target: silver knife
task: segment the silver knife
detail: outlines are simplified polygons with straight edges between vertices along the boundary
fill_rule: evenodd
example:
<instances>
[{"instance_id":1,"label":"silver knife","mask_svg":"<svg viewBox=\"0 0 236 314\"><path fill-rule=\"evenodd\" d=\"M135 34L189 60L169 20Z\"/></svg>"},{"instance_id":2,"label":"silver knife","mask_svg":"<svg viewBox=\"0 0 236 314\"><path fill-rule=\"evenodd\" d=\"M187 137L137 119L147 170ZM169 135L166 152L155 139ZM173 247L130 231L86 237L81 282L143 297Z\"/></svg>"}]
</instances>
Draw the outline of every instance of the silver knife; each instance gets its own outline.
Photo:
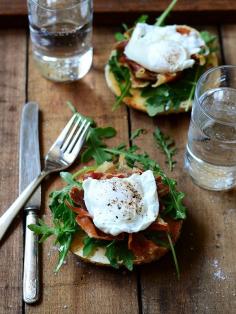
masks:
<instances>
[{"instance_id":1,"label":"silver knife","mask_svg":"<svg viewBox=\"0 0 236 314\"><path fill-rule=\"evenodd\" d=\"M35 102L26 103L23 108L20 131L20 145L19 168L19 191L20 193L27 187L29 183L39 175L41 170L40 162L39 145L38 118L38 106ZM24 267L23 282L23 298L26 303L35 303L39 298L39 281L38 258L38 240L36 235L26 226L37 223L37 214L40 208L41 202L41 188L39 187L26 204L24 208L26 214L25 233Z\"/></svg>"}]
</instances>

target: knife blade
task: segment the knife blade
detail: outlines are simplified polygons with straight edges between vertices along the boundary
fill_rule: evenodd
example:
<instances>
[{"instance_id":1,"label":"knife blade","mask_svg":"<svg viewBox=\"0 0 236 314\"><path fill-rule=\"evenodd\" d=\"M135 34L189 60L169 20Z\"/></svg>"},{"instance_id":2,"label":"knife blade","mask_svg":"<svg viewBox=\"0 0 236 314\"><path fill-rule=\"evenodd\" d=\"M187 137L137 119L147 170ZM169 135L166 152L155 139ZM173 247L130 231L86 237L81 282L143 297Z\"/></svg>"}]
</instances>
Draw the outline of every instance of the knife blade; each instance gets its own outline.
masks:
<instances>
[{"instance_id":1,"label":"knife blade","mask_svg":"<svg viewBox=\"0 0 236 314\"><path fill-rule=\"evenodd\" d=\"M25 104L23 108L20 131L20 144L19 167L19 189L20 193L27 187L29 183L39 175L41 167L40 164L39 141L38 122L38 103L30 102ZM25 234L24 268L23 281L23 298L26 303L35 303L39 298L39 281L38 258L38 241L37 237L28 227L28 225L37 223L37 212L39 211L41 203L41 188L39 187L27 202L24 208L26 213Z\"/></svg>"}]
</instances>

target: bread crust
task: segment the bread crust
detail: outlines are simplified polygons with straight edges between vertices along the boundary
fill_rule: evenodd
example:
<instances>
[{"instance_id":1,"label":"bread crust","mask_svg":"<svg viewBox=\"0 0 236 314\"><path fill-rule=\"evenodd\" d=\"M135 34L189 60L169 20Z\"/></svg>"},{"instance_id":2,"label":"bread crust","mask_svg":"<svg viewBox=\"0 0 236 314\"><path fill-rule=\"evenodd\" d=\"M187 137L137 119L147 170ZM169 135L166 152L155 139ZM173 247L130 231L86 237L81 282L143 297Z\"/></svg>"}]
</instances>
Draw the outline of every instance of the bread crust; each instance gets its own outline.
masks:
<instances>
[{"instance_id":1,"label":"bread crust","mask_svg":"<svg viewBox=\"0 0 236 314\"><path fill-rule=\"evenodd\" d=\"M142 88L131 88L130 91L131 96L126 97L123 99L123 103L132 108L143 112L147 112L147 109L145 105L145 98L141 96ZM120 96L120 90L118 82L116 80L114 75L110 69L110 67L108 63L107 63L105 67L105 77L107 84L110 89L116 96ZM158 113L158 115L164 115L168 114L184 112L186 111L186 107L190 110L192 106L192 104L187 101L183 101L180 105L178 109L179 110L171 109L164 112ZM214 66L218 66L218 59L217 54L213 52L207 57L207 64L205 65L206 69L206 70ZM182 25L183 28L190 31L192 30L197 31L197 30L191 27L184 25ZM111 53L110 58L114 53L117 50L113 50Z\"/></svg>"}]
</instances>

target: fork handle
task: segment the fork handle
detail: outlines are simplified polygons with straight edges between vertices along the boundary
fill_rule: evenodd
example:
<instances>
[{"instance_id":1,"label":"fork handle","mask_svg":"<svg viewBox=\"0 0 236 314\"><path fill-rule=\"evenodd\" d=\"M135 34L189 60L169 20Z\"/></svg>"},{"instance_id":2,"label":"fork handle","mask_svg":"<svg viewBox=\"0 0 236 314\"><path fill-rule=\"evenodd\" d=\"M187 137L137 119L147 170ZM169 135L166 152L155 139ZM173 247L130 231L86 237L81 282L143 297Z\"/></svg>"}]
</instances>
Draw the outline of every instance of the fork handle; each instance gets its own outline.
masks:
<instances>
[{"instance_id":1,"label":"fork handle","mask_svg":"<svg viewBox=\"0 0 236 314\"><path fill-rule=\"evenodd\" d=\"M44 172L40 172L42 173L32 181L20 195L14 202L0 218L0 240L2 239L6 231L15 217L33 193L37 188L41 182L47 175L49 173Z\"/></svg>"}]
</instances>

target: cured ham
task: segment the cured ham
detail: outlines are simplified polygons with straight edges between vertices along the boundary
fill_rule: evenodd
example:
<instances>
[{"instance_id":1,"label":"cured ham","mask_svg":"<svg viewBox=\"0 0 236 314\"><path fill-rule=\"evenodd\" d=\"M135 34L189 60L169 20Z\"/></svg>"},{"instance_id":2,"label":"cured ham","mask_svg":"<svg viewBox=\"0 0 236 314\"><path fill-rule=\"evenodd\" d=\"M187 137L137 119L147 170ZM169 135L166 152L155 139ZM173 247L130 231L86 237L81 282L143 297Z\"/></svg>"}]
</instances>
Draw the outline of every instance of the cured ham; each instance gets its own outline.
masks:
<instances>
[{"instance_id":1,"label":"cured ham","mask_svg":"<svg viewBox=\"0 0 236 314\"><path fill-rule=\"evenodd\" d=\"M144 260L149 258L149 256L152 256L159 248L153 241L149 240L141 233L132 233L134 234L129 234L128 243L128 247L133 253L138 260Z\"/></svg>"}]
</instances>

